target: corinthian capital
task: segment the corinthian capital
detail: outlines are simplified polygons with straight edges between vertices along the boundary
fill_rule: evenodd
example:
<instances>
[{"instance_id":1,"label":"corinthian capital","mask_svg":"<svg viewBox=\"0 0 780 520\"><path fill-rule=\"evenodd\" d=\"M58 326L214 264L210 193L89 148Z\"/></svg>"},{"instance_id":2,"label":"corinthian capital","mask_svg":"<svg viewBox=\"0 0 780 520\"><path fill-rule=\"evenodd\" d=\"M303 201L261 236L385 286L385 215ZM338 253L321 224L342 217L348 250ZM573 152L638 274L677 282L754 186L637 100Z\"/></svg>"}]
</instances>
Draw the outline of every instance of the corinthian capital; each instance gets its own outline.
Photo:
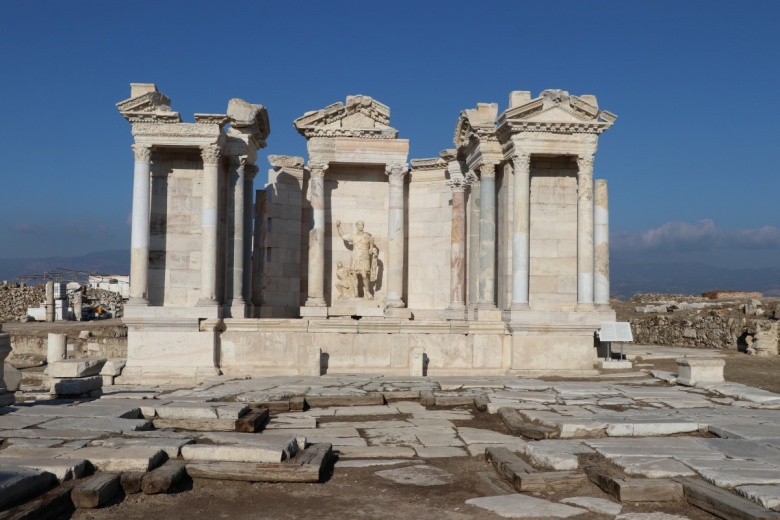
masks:
<instances>
[{"instance_id":1,"label":"corinthian capital","mask_svg":"<svg viewBox=\"0 0 780 520\"><path fill-rule=\"evenodd\" d=\"M480 172L480 177L495 177L495 164L491 162L483 162L479 164L478 168Z\"/></svg>"},{"instance_id":2,"label":"corinthian capital","mask_svg":"<svg viewBox=\"0 0 780 520\"><path fill-rule=\"evenodd\" d=\"M221 152L221 147L215 144L210 145L201 146L201 154L204 164L218 164L219 159Z\"/></svg>"},{"instance_id":3,"label":"corinthian capital","mask_svg":"<svg viewBox=\"0 0 780 520\"><path fill-rule=\"evenodd\" d=\"M389 182L392 184L402 184L405 176L408 172L408 167L404 164L397 163L395 164L387 164L385 167L385 172L388 177Z\"/></svg>"},{"instance_id":4,"label":"corinthian capital","mask_svg":"<svg viewBox=\"0 0 780 520\"><path fill-rule=\"evenodd\" d=\"M137 162L149 162L151 155L151 146L144 144L132 144L131 147L134 153L136 163Z\"/></svg>"},{"instance_id":5,"label":"corinthian capital","mask_svg":"<svg viewBox=\"0 0 780 520\"><path fill-rule=\"evenodd\" d=\"M517 153L512 155L512 159L513 167L515 171L530 171L530 166L531 158L530 154L522 153Z\"/></svg>"},{"instance_id":6,"label":"corinthian capital","mask_svg":"<svg viewBox=\"0 0 780 520\"><path fill-rule=\"evenodd\" d=\"M593 172L594 159L594 155L588 154L584 155L577 155L577 162L580 175L592 176Z\"/></svg>"},{"instance_id":7,"label":"corinthian capital","mask_svg":"<svg viewBox=\"0 0 780 520\"><path fill-rule=\"evenodd\" d=\"M329 163L325 162L321 163L317 162L310 162L308 166L311 174L311 178L324 178L325 172L329 167Z\"/></svg>"}]
</instances>

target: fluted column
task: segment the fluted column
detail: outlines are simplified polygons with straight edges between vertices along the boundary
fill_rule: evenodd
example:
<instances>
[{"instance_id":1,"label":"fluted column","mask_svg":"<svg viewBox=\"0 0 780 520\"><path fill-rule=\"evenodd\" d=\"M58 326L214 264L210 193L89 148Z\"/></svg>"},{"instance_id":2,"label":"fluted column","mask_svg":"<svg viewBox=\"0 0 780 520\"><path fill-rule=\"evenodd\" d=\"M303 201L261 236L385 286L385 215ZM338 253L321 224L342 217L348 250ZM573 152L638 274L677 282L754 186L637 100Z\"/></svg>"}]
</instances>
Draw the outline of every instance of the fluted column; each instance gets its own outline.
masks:
<instances>
[{"instance_id":1,"label":"fluted column","mask_svg":"<svg viewBox=\"0 0 780 520\"><path fill-rule=\"evenodd\" d=\"M480 267L479 278L479 289L478 308L485 309L496 309L495 288L496 256L495 251L496 227L496 200L495 177L495 165L491 163L483 163L480 168L480 218L479 263Z\"/></svg>"},{"instance_id":2,"label":"fluted column","mask_svg":"<svg viewBox=\"0 0 780 520\"><path fill-rule=\"evenodd\" d=\"M228 210L229 218L228 235L229 263L227 271L228 277L226 301L230 309L230 315L234 318L244 318L246 301L243 296L243 276L245 265L244 242L245 181L246 177L247 157L231 157L229 184L230 192L228 199Z\"/></svg>"},{"instance_id":3,"label":"fluted column","mask_svg":"<svg viewBox=\"0 0 780 520\"><path fill-rule=\"evenodd\" d=\"M587 310L593 307L593 261L594 257L593 246L593 168L594 156L589 154L577 156L578 172L578 203L577 238L578 307L582 310Z\"/></svg>"},{"instance_id":4,"label":"fluted column","mask_svg":"<svg viewBox=\"0 0 780 520\"><path fill-rule=\"evenodd\" d=\"M251 164L245 165L244 198L244 241L243 245L244 253L243 289L242 293L244 300L248 305L251 301L251 294L253 271L252 265L254 212L254 180L259 170L258 166Z\"/></svg>"},{"instance_id":5,"label":"fluted column","mask_svg":"<svg viewBox=\"0 0 780 520\"><path fill-rule=\"evenodd\" d=\"M465 318L465 307L466 259L466 224L465 201L465 191L469 183L469 178L463 176L459 170L456 174L450 173L451 177L447 182L452 191L451 244L450 299L449 309L457 312L460 319Z\"/></svg>"},{"instance_id":6,"label":"fluted column","mask_svg":"<svg viewBox=\"0 0 780 520\"><path fill-rule=\"evenodd\" d=\"M609 306L610 302L609 259L609 232L608 187L606 179L595 180L594 199L594 261L595 265L594 274L594 302L598 307Z\"/></svg>"},{"instance_id":7,"label":"fluted column","mask_svg":"<svg viewBox=\"0 0 780 520\"><path fill-rule=\"evenodd\" d=\"M481 184L480 179L472 172L468 172L473 178L469 195L469 246L467 267L468 299L468 303L470 308L476 307L478 302L479 288L479 272L480 268L479 263L480 219L480 202Z\"/></svg>"},{"instance_id":8,"label":"fluted column","mask_svg":"<svg viewBox=\"0 0 780 520\"><path fill-rule=\"evenodd\" d=\"M216 275L217 257L218 190L219 160L221 149L218 145L207 145L201 147L201 154L203 161L201 232L201 295L198 302L198 306L210 306L218 304L216 297L217 279Z\"/></svg>"},{"instance_id":9,"label":"fluted column","mask_svg":"<svg viewBox=\"0 0 780 520\"><path fill-rule=\"evenodd\" d=\"M386 297L387 307L394 308L403 308L405 304L402 299L403 293L404 259L404 179L408 170L405 164L392 164L385 167L389 182L388 236L387 299Z\"/></svg>"},{"instance_id":10,"label":"fluted column","mask_svg":"<svg viewBox=\"0 0 780 520\"><path fill-rule=\"evenodd\" d=\"M130 296L128 305L148 305L148 277L150 234L150 167L151 145L133 144L132 148L135 156L132 211L131 248Z\"/></svg>"},{"instance_id":11,"label":"fluted column","mask_svg":"<svg viewBox=\"0 0 780 520\"><path fill-rule=\"evenodd\" d=\"M313 226L309 233L308 278L308 298L304 306L313 307L326 307L324 295L325 246L325 210L324 179L325 171L328 167L328 163L309 163L310 177L309 187Z\"/></svg>"},{"instance_id":12,"label":"fluted column","mask_svg":"<svg viewBox=\"0 0 780 520\"><path fill-rule=\"evenodd\" d=\"M513 221L512 250L512 310L526 310L529 306L529 278L530 256L529 238L530 224L530 154L517 154L512 157L513 165Z\"/></svg>"}]
</instances>

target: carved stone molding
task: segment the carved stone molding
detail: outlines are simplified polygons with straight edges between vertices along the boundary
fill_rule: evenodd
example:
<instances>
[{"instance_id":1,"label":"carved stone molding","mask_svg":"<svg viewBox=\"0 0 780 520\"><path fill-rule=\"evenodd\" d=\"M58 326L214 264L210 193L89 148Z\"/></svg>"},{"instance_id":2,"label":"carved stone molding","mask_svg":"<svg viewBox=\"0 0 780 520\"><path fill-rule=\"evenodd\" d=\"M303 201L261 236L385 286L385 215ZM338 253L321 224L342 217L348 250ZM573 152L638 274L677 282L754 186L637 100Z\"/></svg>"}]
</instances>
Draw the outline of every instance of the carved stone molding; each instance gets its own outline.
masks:
<instances>
[{"instance_id":1,"label":"carved stone molding","mask_svg":"<svg viewBox=\"0 0 780 520\"><path fill-rule=\"evenodd\" d=\"M218 164L221 151L221 147L217 145L214 144L210 145L201 146L201 154L204 164Z\"/></svg>"},{"instance_id":2,"label":"carved stone molding","mask_svg":"<svg viewBox=\"0 0 780 520\"><path fill-rule=\"evenodd\" d=\"M149 162L151 157L151 146L142 144L134 144L130 146L133 150L136 162Z\"/></svg>"},{"instance_id":3,"label":"carved stone molding","mask_svg":"<svg viewBox=\"0 0 780 520\"><path fill-rule=\"evenodd\" d=\"M469 174L465 176L458 176L449 179L445 181L445 184L450 187L453 192L465 192L466 188L471 185L474 181L476 177L470 171Z\"/></svg>"}]
</instances>

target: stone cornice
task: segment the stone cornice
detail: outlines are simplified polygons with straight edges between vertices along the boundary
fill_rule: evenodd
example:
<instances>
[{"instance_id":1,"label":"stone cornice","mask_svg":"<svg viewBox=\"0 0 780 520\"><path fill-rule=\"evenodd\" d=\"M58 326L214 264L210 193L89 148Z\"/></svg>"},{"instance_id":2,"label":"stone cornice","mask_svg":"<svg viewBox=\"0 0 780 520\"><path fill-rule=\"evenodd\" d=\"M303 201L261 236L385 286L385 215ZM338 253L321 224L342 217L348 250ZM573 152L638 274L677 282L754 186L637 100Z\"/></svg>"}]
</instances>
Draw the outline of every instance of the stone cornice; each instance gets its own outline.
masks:
<instances>
[{"instance_id":1,"label":"stone cornice","mask_svg":"<svg viewBox=\"0 0 780 520\"><path fill-rule=\"evenodd\" d=\"M338 102L316 111L308 112L294 121L295 129L308 139L314 137L356 137L370 139L393 139L397 137L397 131L389 126L390 118L390 108L368 96L360 95L348 96L345 103Z\"/></svg>"},{"instance_id":2,"label":"stone cornice","mask_svg":"<svg viewBox=\"0 0 780 520\"><path fill-rule=\"evenodd\" d=\"M423 171L443 169L447 167L447 162L441 158L423 158L421 159L411 159L410 162L412 171Z\"/></svg>"}]
</instances>

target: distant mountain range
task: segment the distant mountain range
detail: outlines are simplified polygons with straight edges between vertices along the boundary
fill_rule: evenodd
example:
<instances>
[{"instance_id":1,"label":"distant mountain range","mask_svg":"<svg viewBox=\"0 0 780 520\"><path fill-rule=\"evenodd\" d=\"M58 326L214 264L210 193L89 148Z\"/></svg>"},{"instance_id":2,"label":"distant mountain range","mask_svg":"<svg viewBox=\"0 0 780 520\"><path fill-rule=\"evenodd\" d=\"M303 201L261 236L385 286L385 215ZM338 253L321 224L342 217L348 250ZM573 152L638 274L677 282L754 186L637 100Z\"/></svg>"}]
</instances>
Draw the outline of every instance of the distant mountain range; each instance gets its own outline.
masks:
<instances>
[{"instance_id":1,"label":"distant mountain range","mask_svg":"<svg viewBox=\"0 0 780 520\"><path fill-rule=\"evenodd\" d=\"M611 263L611 293L623 301L638 293L695 294L717 290L758 291L767 296L780 296L780 268L746 269L725 269L698 263L638 263L634 264ZM113 250L92 253L77 257L54 257L34 259L0 259L0 280L12 281L23 275L38 274L58 268L108 275L129 274L129 250Z\"/></svg>"},{"instance_id":2,"label":"distant mountain range","mask_svg":"<svg viewBox=\"0 0 780 520\"><path fill-rule=\"evenodd\" d=\"M73 257L23 258L0 259L0 281L5 280L12 281L24 276L41 274L58 268L86 272L93 274L116 275L128 275L130 270L130 252L126 250L97 251L81 256ZM39 283L31 279L30 284Z\"/></svg>"},{"instance_id":3,"label":"distant mountain range","mask_svg":"<svg viewBox=\"0 0 780 520\"><path fill-rule=\"evenodd\" d=\"M761 292L766 296L780 296L780 268L742 269L731 269L715 267L700 263L645 263L629 264L611 263L611 294L622 300L629 298L637 293L688 294L700 294L708 291L725 290Z\"/></svg>"}]
</instances>

